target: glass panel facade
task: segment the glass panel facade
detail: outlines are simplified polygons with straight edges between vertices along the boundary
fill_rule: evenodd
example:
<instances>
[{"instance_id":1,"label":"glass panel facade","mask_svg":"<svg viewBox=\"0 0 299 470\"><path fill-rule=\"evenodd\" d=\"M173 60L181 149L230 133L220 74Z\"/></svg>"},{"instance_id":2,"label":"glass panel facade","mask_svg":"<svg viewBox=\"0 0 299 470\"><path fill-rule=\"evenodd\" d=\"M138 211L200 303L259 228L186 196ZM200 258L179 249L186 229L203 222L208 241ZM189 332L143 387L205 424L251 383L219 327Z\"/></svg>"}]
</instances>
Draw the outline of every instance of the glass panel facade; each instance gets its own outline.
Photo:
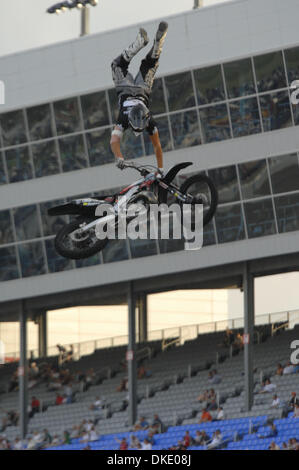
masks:
<instances>
[{"instance_id":1,"label":"glass panel facade","mask_svg":"<svg viewBox=\"0 0 299 470\"><path fill-rule=\"evenodd\" d=\"M234 165L215 169L208 171L208 175L212 180L217 188L218 194L218 198L219 204L237 201L240 200L239 186L237 176L236 167Z\"/></svg>"},{"instance_id":2,"label":"glass panel facade","mask_svg":"<svg viewBox=\"0 0 299 470\"><path fill-rule=\"evenodd\" d=\"M213 142L229 139L231 136L227 108L226 104L203 108L200 111L200 116L202 128L203 138L204 143L208 143Z\"/></svg>"},{"instance_id":3,"label":"glass panel facade","mask_svg":"<svg viewBox=\"0 0 299 470\"><path fill-rule=\"evenodd\" d=\"M53 137L52 119L51 112L49 104L44 104L46 105L41 105L36 107L28 108L27 111L27 116L29 132L30 140L33 141Z\"/></svg>"},{"instance_id":4,"label":"glass panel facade","mask_svg":"<svg viewBox=\"0 0 299 470\"><path fill-rule=\"evenodd\" d=\"M57 205L65 204L65 200L57 200L40 204L40 209L42 225L42 231L44 236L48 236L55 235L68 221L68 217L64 215L64 216L58 215L60 216L48 216L48 209Z\"/></svg>"},{"instance_id":5,"label":"glass panel facade","mask_svg":"<svg viewBox=\"0 0 299 470\"><path fill-rule=\"evenodd\" d=\"M54 245L54 240L52 239L50 240L45 240L45 245L48 264L49 270L49 272L58 272L67 270L72 269L73 265L73 264L72 260L67 259L60 256L56 251Z\"/></svg>"},{"instance_id":6,"label":"glass panel facade","mask_svg":"<svg viewBox=\"0 0 299 470\"><path fill-rule=\"evenodd\" d=\"M259 133L261 132L261 125L258 106L257 99L255 98L250 98L231 102L229 106L231 118L233 134L233 138Z\"/></svg>"},{"instance_id":7,"label":"glass panel facade","mask_svg":"<svg viewBox=\"0 0 299 470\"><path fill-rule=\"evenodd\" d=\"M245 238L245 234L243 217L240 204L231 205L223 206L218 207L217 212L215 217L216 227L217 233L218 243L223 243L241 240Z\"/></svg>"},{"instance_id":8,"label":"glass panel facade","mask_svg":"<svg viewBox=\"0 0 299 470\"><path fill-rule=\"evenodd\" d=\"M38 216L38 210L36 205L31 205L29 206L22 207L13 210L17 241L29 240L37 238L41 236L40 226Z\"/></svg>"},{"instance_id":9,"label":"glass panel facade","mask_svg":"<svg viewBox=\"0 0 299 470\"><path fill-rule=\"evenodd\" d=\"M10 212L9 210L3 210L5 211L0 211L0 245L7 244L14 242L12 223L11 219Z\"/></svg>"},{"instance_id":10,"label":"glass panel facade","mask_svg":"<svg viewBox=\"0 0 299 470\"><path fill-rule=\"evenodd\" d=\"M150 107L151 111L154 115L158 114L162 114L166 112L166 106L164 96L163 86L163 82L162 78L158 78L154 80L150 101Z\"/></svg>"},{"instance_id":11,"label":"glass panel facade","mask_svg":"<svg viewBox=\"0 0 299 470\"><path fill-rule=\"evenodd\" d=\"M196 111L185 111L187 112L172 114L170 117L174 146L175 149L178 148L190 147L195 145L199 145L201 142L200 130L199 125L197 113Z\"/></svg>"},{"instance_id":12,"label":"glass panel facade","mask_svg":"<svg viewBox=\"0 0 299 470\"><path fill-rule=\"evenodd\" d=\"M114 161L114 157L110 147L111 128L107 128L103 130L97 130L86 134L87 145L89 157L90 165L95 166L108 163Z\"/></svg>"},{"instance_id":13,"label":"glass panel facade","mask_svg":"<svg viewBox=\"0 0 299 470\"><path fill-rule=\"evenodd\" d=\"M228 98L236 98L241 96L253 94L255 93L255 89L252 66L251 59L244 59L224 64L224 71L226 82Z\"/></svg>"},{"instance_id":14,"label":"glass panel facade","mask_svg":"<svg viewBox=\"0 0 299 470\"><path fill-rule=\"evenodd\" d=\"M0 152L0 185L8 183L7 182L7 180L4 167L4 163L3 156L2 152Z\"/></svg>"},{"instance_id":15,"label":"glass panel facade","mask_svg":"<svg viewBox=\"0 0 299 470\"><path fill-rule=\"evenodd\" d=\"M267 235L275 234L276 232L272 199L266 199L255 202L249 202L244 204L244 207L247 223L248 238L254 238Z\"/></svg>"},{"instance_id":16,"label":"glass panel facade","mask_svg":"<svg viewBox=\"0 0 299 470\"><path fill-rule=\"evenodd\" d=\"M19 273L17 264L16 251L16 247L7 247L5 248L0 248L0 282L7 281L19 278Z\"/></svg>"},{"instance_id":17,"label":"glass panel facade","mask_svg":"<svg viewBox=\"0 0 299 470\"><path fill-rule=\"evenodd\" d=\"M284 91L285 92L273 93L266 95L259 96L264 132L265 132L288 127L292 125L292 121L291 114L288 92Z\"/></svg>"},{"instance_id":18,"label":"glass panel facade","mask_svg":"<svg viewBox=\"0 0 299 470\"><path fill-rule=\"evenodd\" d=\"M278 51L254 57L254 60L258 91L260 92L282 88L286 87L286 80L284 68L282 52Z\"/></svg>"},{"instance_id":19,"label":"glass panel facade","mask_svg":"<svg viewBox=\"0 0 299 470\"><path fill-rule=\"evenodd\" d=\"M195 100L192 81L191 72L185 72L165 77L166 94L168 101L169 111L174 111L195 106Z\"/></svg>"},{"instance_id":20,"label":"glass panel facade","mask_svg":"<svg viewBox=\"0 0 299 470\"><path fill-rule=\"evenodd\" d=\"M24 147L21 147L5 151L5 155L6 159L9 181L11 183L32 179L33 177L32 165L31 164L28 146Z\"/></svg>"},{"instance_id":21,"label":"glass panel facade","mask_svg":"<svg viewBox=\"0 0 299 470\"><path fill-rule=\"evenodd\" d=\"M43 250L42 242L36 242L34 243L27 243L18 245L18 249L21 265L22 277L29 277L44 274L46 273L46 265L44 257Z\"/></svg>"},{"instance_id":22,"label":"glass panel facade","mask_svg":"<svg viewBox=\"0 0 299 470\"><path fill-rule=\"evenodd\" d=\"M295 194L290 194L283 196L275 197L274 200L276 211L278 226L278 231L281 233L292 231L299 230L299 193Z\"/></svg>"},{"instance_id":23,"label":"glass panel facade","mask_svg":"<svg viewBox=\"0 0 299 470\"><path fill-rule=\"evenodd\" d=\"M261 196L265 196L270 194L270 187L267 169L266 160L256 160L258 161L249 162L242 164L238 164L240 178L241 188L243 199L248 199Z\"/></svg>"},{"instance_id":24,"label":"glass panel facade","mask_svg":"<svg viewBox=\"0 0 299 470\"><path fill-rule=\"evenodd\" d=\"M82 135L78 135L65 138L59 139L60 152L63 171L65 172L82 169L86 168L88 166L87 157L85 151L84 143Z\"/></svg>"},{"instance_id":25,"label":"glass panel facade","mask_svg":"<svg viewBox=\"0 0 299 470\"><path fill-rule=\"evenodd\" d=\"M21 144L27 142L27 139L25 127L24 115L22 110L17 110L19 111L15 111L3 114L0 114L0 123L3 145L5 147Z\"/></svg>"},{"instance_id":26,"label":"glass panel facade","mask_svg":"<svg viewBox=\"0 0 299 470\"><path fill-rule=\"evenodd\" d=\"M172 146L170 130L169 126L168 117L166 116L164 117L160 117L155 119L157 123L158 130L162 148L164 152L168 152L166 151L172 150ZM154 150L148 134L149 133L144 133L144 139L145 149L146 155L150 155L154 154Z\"/></svg>"},{"instance_id":27,"label":"glass panel facade","mask_svg":"<svg viewBox=\"0 0 299 470\"><path fill-rule=\"evenodd\" d=\"M34 167L35 175L37 177L41 177L59 173L60 171L57 148L55 141L48 141L46 142L32 145L32 151Z\"/></svg>"},{"instance_id":28,"label":"glass panel facade","mask_svg":"<svg viewBox=\"0 0 299 470\"><path fill-rule=\"evenodd\" d=\"M221 69L220 65L210 67L202 68L194 71L194 77L197 96L197 100L199 105L203 105L219 101L223 101L225 98L224 87Z\"/></svg>"},{"instance_id":29,"label":"glass panel facade","mask_svg":"<svg viewBox=\"0 0 299 470\"><path fill-rule=\"evenodd\" d=\"M214 226L213 221L211 221L204 227L203 238L203 247L206 246L208 246L216 243L216 240Z\"/></svg>"},{"instance_id":30,"label":"glass panel facade","mask_svg":"<svg viewBox=\"0 0 299 470\"><path fill-rule=\"evenodd\" d=\"M294 80L298 80L299 78L299 47L295 47L293 48L287 49L284 51L286 66L287 71L288 85L290 85Z\"/></svg>"},{"instance_id":31,"label":"glass panel facade","mask_svg":"<svg viewBox=\"0 0 299 470\"><path fill-rule=\"evenodd\" d=\"M69 99L58 101L54 103L54 107L56 126L58 135L62 135L82 130L81 127L81 122L79 113L78 98L69 98Z\"/></svg>"},{"instance_id":32,"label":"glass panel facade","mask_svg":"<svg viewBox=\"0 0 299 470\"><path fill-rule=\"evenodd\" d=\"M112 240L112 241L108 243L106 247L102 251L104 263L114 262L118 261L127 260L129 257L127 244L126 240Z\"/></svg>"},{"instance_id":33,"label":"glass panel facade","mask_svg":"<svg viewBox=\"0 0 299 470\"><path fill-rule=\"evenodd\" d=\"M136 136L131 131L127 131L129 132L124 133L121 144L121 148L122 148L125 154L127 159L134 159L144 155L143 144L143 137L142 135Z\"/></svg>"},{"instance_id":34,"label":"glass panel facade","mask_svg":"<svg viewBox=\"0 0 299 470\"><path fill-rule=\"evenodd\" d=\"M156 240L150 240L152 239L146 240L139 239L135 240L129 240L130 245L130 249L132 258L136 258L141 257L155 255L157 254L157 245Z\"/></svg>"},{"instance_id":35,"label":"glass panel facade","mask_svg":"<svg viewBox=\"0 0 299 470\"><path fill-rule=\"evenodd\" d=\"M271 177L272 187L273 193L281 193L299 190L299 172L298 159L297 154L282 155L284 156L273 157L269 159L269 168Z\"/></svg>"},{"instance_id":36,"label":"glass panel facade","mask_svg":"<svg viewBox=\"0 0 299 470\"><path fill-rule=\"evenodd\" d=\"M107 125L109 124L109 117L107 105L106 100L106 93L104 91L100 92L81 96L81 102L83 117L84 125L85 129L90 129Z\"/></svg>"}]
</instances>

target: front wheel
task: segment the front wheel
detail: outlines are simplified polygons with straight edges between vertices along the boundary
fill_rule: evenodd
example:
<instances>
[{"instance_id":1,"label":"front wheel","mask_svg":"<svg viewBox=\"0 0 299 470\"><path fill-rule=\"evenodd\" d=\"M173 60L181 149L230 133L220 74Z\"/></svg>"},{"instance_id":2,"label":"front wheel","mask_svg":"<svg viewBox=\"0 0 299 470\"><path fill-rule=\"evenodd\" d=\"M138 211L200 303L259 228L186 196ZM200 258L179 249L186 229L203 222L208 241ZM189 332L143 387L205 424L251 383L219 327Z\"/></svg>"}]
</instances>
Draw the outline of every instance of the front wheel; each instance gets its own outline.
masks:
<instances>
[{"instance_id":1,"label":"front wheel","mask_svg":"<svg viewBox=\"0 0 299 470\"><path fill-rule=\"evenodd\" d=\"M180 191L185 194L191 196L199 203L203 203L203 226L208 224L215 214L217 208L218 200L218 193L214 184L210 178L203 174L202 174L192 176L185 181L180 188Z\"/></svg>"},{"instance_id":2,"label":"front wheel","mask_svg":"<svg viewBox=\"0 0 299 470\"><path fill-rule=\"evenodd\" d=\"M80 217L63 227L57 234L55 240L55 249L63 257L76 260L79 259L85 259L99 252L105 247L108 242L108 237L102 240L97 238L96 234L95 227L85 232L77 232L82 225L90 223L93 220Z\"/></svg>"}]
</instances>

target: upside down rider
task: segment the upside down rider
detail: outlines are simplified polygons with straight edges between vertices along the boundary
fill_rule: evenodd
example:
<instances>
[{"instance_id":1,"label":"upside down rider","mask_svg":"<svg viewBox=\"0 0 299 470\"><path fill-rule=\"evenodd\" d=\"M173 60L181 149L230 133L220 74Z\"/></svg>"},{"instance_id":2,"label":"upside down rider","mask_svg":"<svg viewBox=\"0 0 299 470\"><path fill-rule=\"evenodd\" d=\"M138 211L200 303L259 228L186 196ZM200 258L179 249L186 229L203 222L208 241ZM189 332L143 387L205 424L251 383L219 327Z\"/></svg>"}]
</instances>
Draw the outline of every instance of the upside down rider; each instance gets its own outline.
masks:
<instances>
[{"instance_id":1,"label":"upside down rider","mask_svg":"<svg viewBox=\"0 0 299 470\"><path fill-rule=\"evenodd\" d=\"M119 113L116 124L112 132L110 145L116 161L116 166L121 169L125 169L124 157L122 153L120 144L123 133L130 128L137 138L145 129L148 133L154 149L159 170L163 173L163 154L160 141L159 134L156 123L149 109L149 100L155 76L159 63L159 59L167 32L168 26L167 22L161 22L156 33L153 45L151 49L141 63L139 71L135 78L132 75L128 70L129 65L133 57L143 48L147 45L149 41L146 31L141 27L134 42L127 47L111 64L113 80L117 91L119 107Z\"/></svg>"}]
</instances>

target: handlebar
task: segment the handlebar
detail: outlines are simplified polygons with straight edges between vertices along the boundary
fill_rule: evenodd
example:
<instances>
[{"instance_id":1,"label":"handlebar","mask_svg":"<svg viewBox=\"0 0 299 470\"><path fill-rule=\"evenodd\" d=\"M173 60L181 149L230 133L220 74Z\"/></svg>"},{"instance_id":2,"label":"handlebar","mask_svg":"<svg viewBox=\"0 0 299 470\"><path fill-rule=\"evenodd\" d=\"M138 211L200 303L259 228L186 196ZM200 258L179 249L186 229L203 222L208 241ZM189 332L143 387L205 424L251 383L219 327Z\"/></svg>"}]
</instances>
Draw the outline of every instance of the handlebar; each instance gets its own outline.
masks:
<instances>
[{"instance_id":1,"label":"handlebar","mask_svg":"<svg viewBox=\"0 0 299 470\"><path fill-rule=\"evenodd\" d=\"M142 176L146 176L151 172L145 167L151 167L157 172L162 175L162 173L157 167L150 165L142 165L138 166L133 163L124 163L124 169L127 168L132 168L139 172Z\"/></svg>"}]
</instances>

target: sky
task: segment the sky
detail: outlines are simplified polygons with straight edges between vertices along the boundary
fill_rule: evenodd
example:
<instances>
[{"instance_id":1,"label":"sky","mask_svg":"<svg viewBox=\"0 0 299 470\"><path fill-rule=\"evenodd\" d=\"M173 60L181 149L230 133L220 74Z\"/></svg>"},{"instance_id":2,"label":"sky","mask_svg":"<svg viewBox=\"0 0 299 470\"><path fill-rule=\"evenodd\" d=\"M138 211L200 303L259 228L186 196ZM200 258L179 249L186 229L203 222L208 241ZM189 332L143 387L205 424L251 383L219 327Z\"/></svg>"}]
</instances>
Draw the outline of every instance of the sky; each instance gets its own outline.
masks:
<instances>
[{"instance_id":1,"label":"sky","mask_svg":"<svg viewBox=\"0 0 299 470\"><path fill-rule=\"evenodd\" d=\"M0 29L0 56L6 55L21 51L75 38L80 35L80 12L75 10L58 15L52 15L46 14L47 8L60 0L1 0ZM95 33L119 28L134 24L145 22L153 19L180 13L184 11L191 10L195 0L100 0L98 6L91 9L91 33ZM204 6L233 0L204 0Z\"/></svg>"}]
</instances>

